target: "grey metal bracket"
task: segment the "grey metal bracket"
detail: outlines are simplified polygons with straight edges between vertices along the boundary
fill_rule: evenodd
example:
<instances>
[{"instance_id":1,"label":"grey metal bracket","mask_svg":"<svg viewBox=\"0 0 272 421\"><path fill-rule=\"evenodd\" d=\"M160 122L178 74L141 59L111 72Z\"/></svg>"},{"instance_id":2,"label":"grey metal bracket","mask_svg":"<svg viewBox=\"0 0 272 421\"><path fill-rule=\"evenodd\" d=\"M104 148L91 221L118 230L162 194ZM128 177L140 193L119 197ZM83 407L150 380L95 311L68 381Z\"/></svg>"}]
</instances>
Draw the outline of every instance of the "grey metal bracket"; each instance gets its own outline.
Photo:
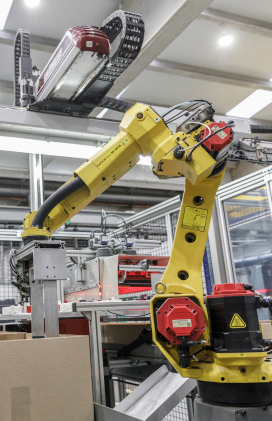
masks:
<instances>
[{"instance_id":1,"label":"grey metal bracket","mask_svg":"<svg viewBox=\"0 0 272 421\"><path fill-rule=\"evenodd\" d=\"M44 337L44 319L45 321L45 331L46 337L59 337L58 307L57 280L65 280L67 276L66 271L66 257L65 242L57 240L42 240L38 241L34 241L24 246L14 254L16 264L24 264L24 262L29 262L29 278L32 313L32 338L40 338Z\"/></svg>"}]
</instances>

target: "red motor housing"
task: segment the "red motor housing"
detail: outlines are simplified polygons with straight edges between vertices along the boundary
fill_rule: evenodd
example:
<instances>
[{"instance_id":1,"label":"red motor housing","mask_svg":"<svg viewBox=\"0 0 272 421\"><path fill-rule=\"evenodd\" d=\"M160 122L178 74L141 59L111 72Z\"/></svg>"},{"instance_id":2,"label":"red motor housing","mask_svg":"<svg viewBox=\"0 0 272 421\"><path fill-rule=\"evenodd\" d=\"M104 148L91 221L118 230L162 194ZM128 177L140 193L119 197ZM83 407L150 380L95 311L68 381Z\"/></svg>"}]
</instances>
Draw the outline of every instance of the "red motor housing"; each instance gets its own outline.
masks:
<instances>
[{"instance_id":1,"label":"red motor housing","mask_svg":"<svg viewBox=\"0 0 272 421\"><path fill-rule=\"evenodd\" d=\"M254 292L250 290L246 290L243 283L225 283L223 284L217 284L214 286L213 295L209 295L205 298L229 297L238 296L244 296L251 295L255 296Z\"/></svg>"},{"instance_id":2,"label":"red motor housing","mask_svg":"<svg viewBox=\"0 0 272 421\"><path fill-rule=\"evenodd\" d=\"M213 157L215 159L218 161L226 154L233 139L233 132L231 128L232 127L228 127L223 130L215 134L201 144L208 150ZM226 123L221 121L217 123L212 121L209 125L209 129L210 127L212 133L217 131L226 126ZM209 136L209 131L207 127L201 131L199 141L201 141L205 138Z\"/></svg>"},{"instance_id":3,"label":"red motor housing","mask_svg":"<svg viewBox=\"0 0 272 421\"><path fill-rule=\"evenodd\" d=\"M96 27L88 26L78 26L68 30L60 42L35 84L35 88L38 101L45 100L51 100L60 102L75 101L78 96L90 86L106 65L108 61L110 52L110 42L105 33Z\"/></svg>"},{"instance_id":4,"label":"red motor housing","mask_svg":"<svg viewBox=\"0 0 272 421\"><path fill-rule=\"evenodd\" d=\"M189 298L185 297L181 297L177 298L168 298L157 311L157 319L158 331L170 342L174 344L180 344L180 337L188 337L188 341L196 341L202 334L205 329L205 322L203 310Z\"/></svg>"}]
</instances>

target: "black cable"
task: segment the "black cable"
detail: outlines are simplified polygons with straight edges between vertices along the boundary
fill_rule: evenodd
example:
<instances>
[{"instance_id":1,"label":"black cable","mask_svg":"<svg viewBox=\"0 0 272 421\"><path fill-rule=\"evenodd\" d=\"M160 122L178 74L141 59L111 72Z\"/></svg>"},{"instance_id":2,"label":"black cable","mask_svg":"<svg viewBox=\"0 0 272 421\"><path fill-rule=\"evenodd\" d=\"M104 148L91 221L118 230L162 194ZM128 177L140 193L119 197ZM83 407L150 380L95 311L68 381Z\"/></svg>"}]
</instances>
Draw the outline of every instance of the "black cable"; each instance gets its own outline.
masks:
<instances>
[{"instance_id":1,"label":"black cable","mask_svg":"<svg viewBox=\"0 0 272 421\"><path fill-rule=\"evenodd\" d=\"M229 158L228 156L228 160L232 162L243 163L245 162L252 163L260 165L264 167L267 167L268 165L264 163L260 162L256 160L255 161L248 158L249 159L241 159L233 157L232 159L231 155Z\"/></svg>"},{"instance_id":2,"label":"black cable","mask_svg":"<svg viewBox=\"0 0 272 421\"><path fill-rule=\"evenodd\" d=\"M130 316L118 314L108 310L105 310L108 312L114 315L119 316L123 318L128 318L126 317L132 318L130 317L137 318L142 318L146 316L149 316L150 314L150 313L139 316L134 316L128 315Z\"/></svg>"},{"instance_id":3,"label":"black cable","mask_svg":"<svg viewBox=\"0 0 272 421\"><path fill-rule=\"evenodd\" d=\"M188 111L189 109L191 113L192 112L199 108L201 106L198 104L193 104L188 107L184 109L179 112L174 116L168 118L170 119L165 122L168 124L174 121L178 118L181 118L183 113L189 112ZM204 110L200 111L200 113L203 112L209 108L209 106L207 106ZM195 107L192 109L190 108ZM173 111L175 111L174 109Z\"/></svg>"},{"instance_id":4,"label":"black cable","mask_svg":"<svg viewBox=\"0 0 272 421\"><path fill-rule=\"evenodd\" d=\"M172 107L170 107L170 109L165 111L165 112L160 116L164 118L167 115L171 112L178 108L179 107L185 104L192 103L208 103L210 107L212 104L205 100L195 100L191 101L186 101L185 103L177 104L176 106Z\"/></svg>"},{"instance_id":5,"label":"black cable","mask_svg":"<svg viewBox=\"0 0 272 421\"><path fill-rule=\"evenodd\" d=\"M81 188L86 185L80 177L76 177L55 192L47 199L45 201L41 206L35 215L32 222L32 227L38 226L38 228L42 229L46 218L49 214L58 204L64 200L69 196Z\"/></svg>"},{"instance_id":6,"label":"black cable","mask_svg":"<svg viewBox=\"0 0 272 421\"><path fill-rule=\"evenodd\" d=\"M227 128L231 128L231 126L229 125L227 125L222 128L212 133L205 138L203 139L199 142L197 144L191 151L187 156L188 158L190 155L190 159L191 157L193 152L202 144L207 140L216 134Z\"/></svg>"},{"instance_id":7,"label":"black cable","mask_svg":"<svg viewBox=\"0 0 272 421\"><path fill-rule=\"evenodd\" d=\"M15 263L13 255L14 255L14 251L12 248L10 251L10 255L9 264L12 271L16 276L19 276L20 274L18 268Z\"/></svg>"},{"instance_id":8,"label":"black cable","mask_svg":"<svg viewBox=\"0 0 272 421\"><path fill-rule=\"evenodd\" d=\"M109 214L107 214L103 217L103 221L107 222L106 221L107 217L115 217L121 220L122 220L122 221L124 224L126 229L126 233L128 233L128 226L124 218L121 216L117 214L113 213ZM105 227L106 229L106 224Z\"/></svg>"},{"instance_id":9,"label":"black cable","mask_svg":"<svg viewBox=\"0 0 272 421\"><path fill-rule=\"evenodd\" d=\"M187 110L193 111L198 108L199 108L199 105L198 104L195 106L195 104L193 104L188 107L178 112L175 116L171 117L166 121L165 120L166 124L167 124L171 123L177 119L177 118L181 118L183 113L185 113L189 111ZM195 107L192 110L189 110L193 107ZM175 111L174 109L173 111Z\"/></svg>"},{"instance_id":10,"label":"black cable","mask_svg":"<svg viewBox=\"0 0 272 421\"><path fill-rule=\"evenodd\" d=\"M116 382L123 383L129 385L130 385L138 387L140 384L133 383L118 379L119 378L113 378L113 381L118 381Z\"/></svg>"}]
</instances>

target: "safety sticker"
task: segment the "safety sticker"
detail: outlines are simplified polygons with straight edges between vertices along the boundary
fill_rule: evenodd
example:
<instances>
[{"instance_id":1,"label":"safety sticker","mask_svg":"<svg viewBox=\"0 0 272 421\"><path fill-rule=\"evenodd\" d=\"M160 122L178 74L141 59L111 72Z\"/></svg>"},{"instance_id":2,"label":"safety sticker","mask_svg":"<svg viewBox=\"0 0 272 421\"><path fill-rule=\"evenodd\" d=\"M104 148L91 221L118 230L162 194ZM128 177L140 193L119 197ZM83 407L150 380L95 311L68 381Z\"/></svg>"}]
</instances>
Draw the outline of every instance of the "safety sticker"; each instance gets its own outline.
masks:
<instances>
[{"instance_id":1,"label":"safety sticker","mask_svg":"<svg viewBox=\"0 0 272 421\"><path fill-rule=\"evenodd\" d=\"M185 327L192 327L192 323L191 319L182 319L178 320L172 320L173 326L174 328Z\"/></svg>"},{"instance_id":2,"label":"safety sticker","mask_svg":"<svg viewBox=\"0 0 272 421\"><path fill-rule=\"evenodd\" d=\"M243 320L239 314L235 313L233 316L233 317L230 324L230 328L234 329L235 328L244 328L246 327L246 323Z\"/></svg>"},{"instance_id":3,"label":"safety sticker","mask_svg":"<svg viewBox=\"0 0 272 421\"><path fill-rule=\"evenodd\" d=\"M218 136L222 139L223 139L228 136L227 135L223 130L219 132L218 131L217 136ZM220 130L220 128L216 125L215 124L212 128L212 129L214 132L218 130Z\"/></svg>"},{"instance_id":4,"label":"safety sticker","mask_svg":"<svg viewBox=\"0 0 272 421\"><path fill-rule=\"evenodd\" d=\"M198 209L190 207L185 207L185 210L183 218L182 228L188 229L196 231L200 231L204 232L205 230L206 223L208 212L208 210L202 209Z\"/></svg>"},{"instance_id":5,"label":"safety sticker","mask_svg":"<svg viewBox=\"0 0 272 421\"><path fill-rule=\"evenodd\" d=\"M89 48L93 47L93 41L86 41L86 47L90 47Z\"/></svg>"},{"instance_id":6,"label":"safety sticker","mask_svg":"<svg viewBox=\"0 0 272 421\"><path fill-rule=\"evenodd\" d=\"M97 167L99 167L103 164L109 159L114 156L114 153L120 149L122 147L126 146L130 139L126 138L125 139L115 146L113 150L112 150L101 160L97 163L96 164Z\"/></svg>"}]
</instances>

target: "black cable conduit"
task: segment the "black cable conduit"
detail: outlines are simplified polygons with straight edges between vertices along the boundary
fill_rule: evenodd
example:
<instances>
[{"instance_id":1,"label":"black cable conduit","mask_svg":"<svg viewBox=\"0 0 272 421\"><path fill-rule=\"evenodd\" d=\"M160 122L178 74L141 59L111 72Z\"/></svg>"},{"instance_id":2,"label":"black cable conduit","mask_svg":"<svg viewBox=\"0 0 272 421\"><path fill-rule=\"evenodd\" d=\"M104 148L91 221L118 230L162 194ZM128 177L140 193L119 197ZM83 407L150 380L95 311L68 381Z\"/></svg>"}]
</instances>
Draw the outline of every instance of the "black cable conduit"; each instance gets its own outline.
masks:
<instances>
[{"instance_id":1,"label":"black cable conduit","mask_svg":"<svg viewBox=\"0 0 272 421\"><path fill-rule=\"evenodd\" d=\"M64 200L73 193L81 188L86 185L80 177L76 177L76 178L72 180L68 183L63 186L55 192L48 198L45 201L41 206L35 215L32 222L32 227L37 227L42 230L46 218L49 214L60 202Z\"/></svg>"}]
</instances>

